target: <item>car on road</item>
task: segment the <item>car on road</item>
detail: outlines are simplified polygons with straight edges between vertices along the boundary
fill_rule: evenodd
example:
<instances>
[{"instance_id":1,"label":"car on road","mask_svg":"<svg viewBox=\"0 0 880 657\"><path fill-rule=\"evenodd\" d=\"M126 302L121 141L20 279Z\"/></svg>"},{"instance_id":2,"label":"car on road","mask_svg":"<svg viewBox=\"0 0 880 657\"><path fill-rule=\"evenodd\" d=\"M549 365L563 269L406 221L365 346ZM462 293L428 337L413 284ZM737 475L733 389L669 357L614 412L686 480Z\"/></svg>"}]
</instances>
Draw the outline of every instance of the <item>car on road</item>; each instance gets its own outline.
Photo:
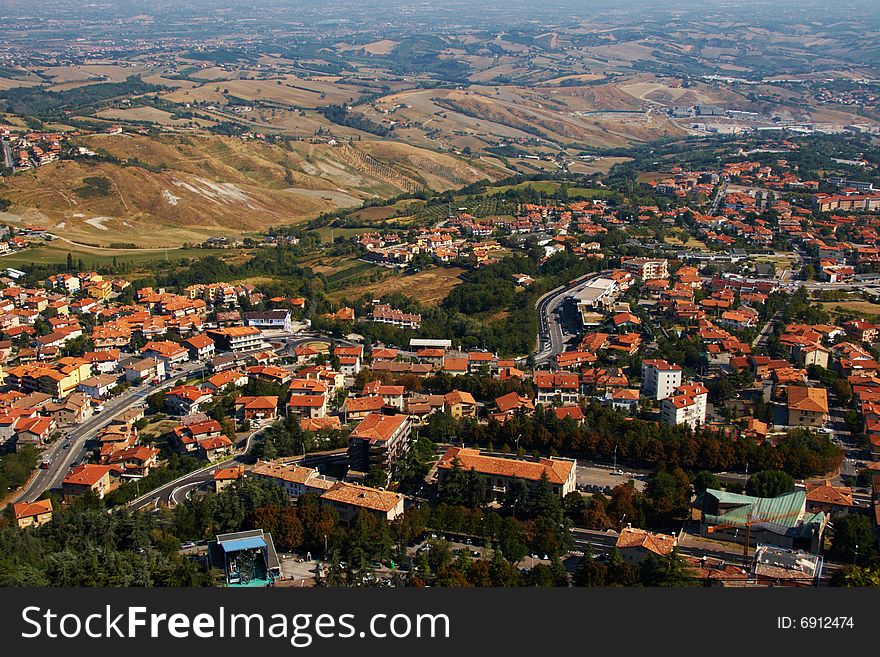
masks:
<instances>
[{"instance_id":1,"label":"car on road","mask_svg":"<svg viewBox=\"0 0 880 657\"><path fill-rule=\"evenodd\" d=\"M97 405L93 410L94 414L98 414L102 412L104 410L104 406L102 405Z\"/></svg>"},{"instance_id":2,"label":"car on road","mask_svg":"<svg viewBox=\"0 0 880 657\"><path fill-rule=\"evenodd\" d=\"M45 460L40 463L40 469L49 469L51 463L49 460Z\"/></svg>"},{"instance_id":3,"label":"car on road","mask_svg":"<svg viewBox=\"0 0 880 657\"><path fill-rule=\"evenodd\" d=\"M186 541L188 542L181 543L180 548L182 550L194 548L196 547L196 543L191 541Z\"/></svg>"},{"instance_id":4,"label":"car on road","mask_svg":"<svg viewBox=\"0 0 880 657\"><path fill-rule=\"evenodd\" d=\"M68 449L71 447L71 443L69 442L68 442L64 444L63 449Z\"/></svg>"}]
</instances>

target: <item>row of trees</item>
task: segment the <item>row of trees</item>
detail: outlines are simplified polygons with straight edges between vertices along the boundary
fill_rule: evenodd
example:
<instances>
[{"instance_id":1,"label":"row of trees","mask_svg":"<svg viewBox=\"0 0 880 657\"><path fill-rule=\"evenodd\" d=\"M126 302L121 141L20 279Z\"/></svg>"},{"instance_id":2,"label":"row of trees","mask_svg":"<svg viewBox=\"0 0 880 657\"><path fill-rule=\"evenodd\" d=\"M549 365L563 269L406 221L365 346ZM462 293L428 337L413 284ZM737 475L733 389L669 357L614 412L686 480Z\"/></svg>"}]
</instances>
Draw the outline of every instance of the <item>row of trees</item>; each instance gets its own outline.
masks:
<instances>
[{"instance_id":1,"label":"row of trees","mask_svg":"<svg viewBox=\"0 0 880 657\"><path fill-rule=\"evenodd\" d=\"M559 420L552 411L539 406L533 415L516 415L503 424L492 421L484 425L467 418L456 420L444 414L435 414L430 417L423 433L434 442L462 441L491 449L511 450L511 446L518 444L523 450L554 454L563 454L610 461L615 453L620 461L638 465L679 467L695 472L705 470L715 472L745 469L747 463L752 470L783 470L798 479L826 474L839 466L842 459L841 450L826 437L803 429L791 430L785 439L774 445L769 442L760 443L747 437L734 438L724 433L707 429L695 431L686 426L663 425L651 422L630 419L615 411L597 404L591 404L584 409L585 421L579 424L569 419Z\"/></svg>"}]
</instances>

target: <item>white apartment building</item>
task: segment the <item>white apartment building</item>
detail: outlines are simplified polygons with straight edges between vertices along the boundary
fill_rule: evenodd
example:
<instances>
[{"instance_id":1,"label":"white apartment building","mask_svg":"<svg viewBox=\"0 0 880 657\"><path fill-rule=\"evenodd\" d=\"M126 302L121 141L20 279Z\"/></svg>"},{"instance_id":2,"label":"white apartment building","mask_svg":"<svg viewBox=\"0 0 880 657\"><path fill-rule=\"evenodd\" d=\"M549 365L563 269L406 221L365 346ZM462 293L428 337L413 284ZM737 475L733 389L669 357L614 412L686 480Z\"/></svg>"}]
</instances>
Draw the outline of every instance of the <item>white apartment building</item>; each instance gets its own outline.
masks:
<instances>
[{"instance_id":1,"label":"white apartment building","mask_svg":"<svg viewBox=\"0 0 880 657\"><path fill-rule=\"evenodd\" d=\"M661 405L661 418L664 424L686 424L694 429L705 423L707 404L708 389L699 382L687 385L679 386L675 391L675 395L663 399Z\"/></svg>"},{"instance_id":2,"label":"white apartment building","mask_svg":"<svg viewBox=\"0 0 880 657\"><path fill-rule=\"evenodd\" d=\"M621 262L623 269L637 276L642 280L663 279L668 278L669 273L668 268L668 260L664 259L632 258Z\"/></svg>"},{"instance_id":3,"label":"white apartment building","mask_svg":"<svg viewBox=\"0 0 880 657\"><path fill-rule=\"evenodd\" d=\"M658 400L662 400L672 396L675 391L682 383L682 369L679 365L671 364L664 360L645 360L642 364L641 391L644 396Z\"/></svg>"}]
</instances>

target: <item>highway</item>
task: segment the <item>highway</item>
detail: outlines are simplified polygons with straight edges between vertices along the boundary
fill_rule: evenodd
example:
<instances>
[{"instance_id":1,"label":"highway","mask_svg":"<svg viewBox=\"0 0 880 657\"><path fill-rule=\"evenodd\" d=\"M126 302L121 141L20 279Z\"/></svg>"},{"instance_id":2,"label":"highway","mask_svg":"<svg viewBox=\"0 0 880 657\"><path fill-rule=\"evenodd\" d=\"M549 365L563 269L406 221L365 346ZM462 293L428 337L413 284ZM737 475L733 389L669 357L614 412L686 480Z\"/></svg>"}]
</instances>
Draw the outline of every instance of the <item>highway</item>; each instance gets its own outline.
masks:
<instances>
[{"instance_id":1,"label":"highway","mask_svg":"<svg viewBox=\"0 0 880 657\"><path fill-rule=\"evenodd\" d=\"M239 452L231 458L209 464L199 469L186 474L156 489L149 491L128 503L128 508L139 510L157 506L159 503L174 504L180 503L193 491L205 484L213 481L213 475L218 470L245 464L248 455L256 443L256 437L272 425L268 424L250 432Z\"/></svg>"},{"instance_id":2,"label":"highway","mask_svg":"<svg viewBox=\"0 0 880 657\"><path fill-rule=\"evenodd\" d=\"M15 163L12 152L11 145L9 141L4 139L2 142L4 161L5 166L10 169L14 171L15 169Z\"/></svg>"},{"instance_id":3,"label":"highway","mask_svg":"<svg viewBox=\"0 0 880 657\"><path fill-rule=\"evenodd\" d=\"M535 305L538 316L539 330L536 343L535 365L548 365L551 369L555 368L555 359L556 355L566 350L566 342L570 336L566 334L557 311L561 309L563 304L568 297L575 293L587 282L608 273L606 272L594 272L582 276L565 285L558 287L539 298Z\"/></svg>"}]
</instances>

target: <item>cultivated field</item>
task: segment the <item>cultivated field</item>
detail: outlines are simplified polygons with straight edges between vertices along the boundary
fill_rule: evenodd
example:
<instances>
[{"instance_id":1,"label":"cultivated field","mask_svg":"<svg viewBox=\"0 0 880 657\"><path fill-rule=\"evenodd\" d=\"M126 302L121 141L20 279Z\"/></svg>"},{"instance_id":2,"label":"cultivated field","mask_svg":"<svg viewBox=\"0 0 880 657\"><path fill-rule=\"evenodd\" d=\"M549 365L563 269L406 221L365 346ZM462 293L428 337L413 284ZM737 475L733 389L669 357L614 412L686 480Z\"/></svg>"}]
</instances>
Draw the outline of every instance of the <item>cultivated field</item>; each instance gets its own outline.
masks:
<instances>
[{"instance_id":1,"label":"cultivated field","mask_svg":"<svg viewBox=\"0 0 880 657\"><path fill-rule=\"evenodd\" d=\"M396 275L376 283L361 286L344 288L331 293L330 297L334 299L349 298L358 298L364 295L373 296L388 294L404 294L414 298L426 305L438 305L449 293L456 286L462 282L459 276L463 273L463 269L453 268L433 268L413 274Z\"/></svg>"}]
</instances>

